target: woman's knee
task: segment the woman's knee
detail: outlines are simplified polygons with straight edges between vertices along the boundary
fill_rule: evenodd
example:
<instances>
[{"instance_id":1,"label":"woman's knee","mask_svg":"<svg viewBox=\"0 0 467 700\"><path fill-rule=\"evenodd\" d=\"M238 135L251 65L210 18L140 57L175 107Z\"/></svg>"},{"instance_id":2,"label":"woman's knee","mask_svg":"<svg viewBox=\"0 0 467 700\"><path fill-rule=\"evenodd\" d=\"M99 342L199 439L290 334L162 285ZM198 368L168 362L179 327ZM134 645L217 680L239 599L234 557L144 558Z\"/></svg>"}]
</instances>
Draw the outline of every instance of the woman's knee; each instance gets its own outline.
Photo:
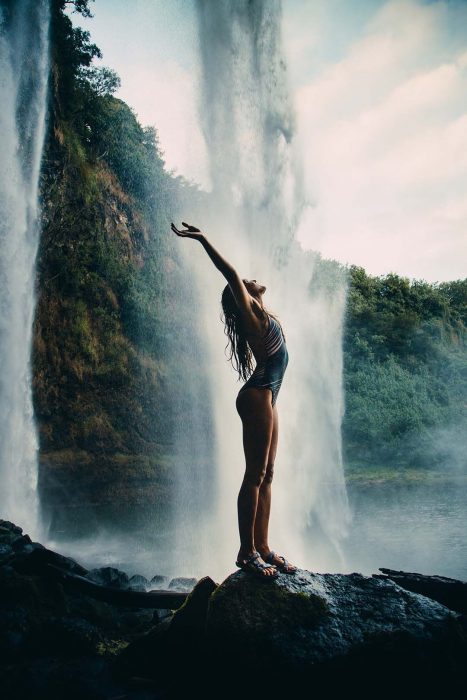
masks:
<instances>
[{"instance_id":1,"label":"woman's knee","mask_svg":"<svg viewBox=\"0 0 467 700\"><path fill-rule=\"evenodd\" d=\"M271 462L267 464L265 472L264 481L267 483L271 483L273 479L274 469L274 463L272 462L271 464Z\"/></svg>"},{"instance_id":2,"label":"woman's knee","mask_svg":"<svg viewBox=\"0 0 467 700\"><path fill-rule=\"evenodd\" d=\"M267 470L266 465L255 465L253 466L247 466L244 476L244 482L254 486L260 487L267 474Z\"/></svg>"}]
</instances>

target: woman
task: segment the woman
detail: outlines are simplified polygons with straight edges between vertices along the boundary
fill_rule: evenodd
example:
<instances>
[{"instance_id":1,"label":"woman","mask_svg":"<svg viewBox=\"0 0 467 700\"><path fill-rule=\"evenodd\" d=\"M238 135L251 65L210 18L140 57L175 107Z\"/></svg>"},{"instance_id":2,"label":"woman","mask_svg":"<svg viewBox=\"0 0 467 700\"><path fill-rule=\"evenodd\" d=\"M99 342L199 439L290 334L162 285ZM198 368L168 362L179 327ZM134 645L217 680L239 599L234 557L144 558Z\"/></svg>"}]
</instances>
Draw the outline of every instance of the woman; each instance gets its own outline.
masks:
<instances>
[{"instance_id":1,"label":"woman","mask_svg":"<svg viewBox=\"0 0 467 700\"><path fill-rule=\"evenodd\" d=\"M243 442L246 464L245 473L237 501L240 543L236 566L265 578L276 578L279 570L285 573L294 573L297 569L282 556L276 554L268 546L268 527L271 503L271 486L278 436L278 418L276 401L288 360L288 354L282 329L276 318L264 309L262 297L266 289L255 280L242 280L236 271L214 248L199 229L183 222L184 230L178 230L172 222L171 228L178 236L191 238L200 242L216 267L221 271L228 283L222 294L222 305L225 322L225 331L229 338L231 349L230 357L241 378L248 379L237 394L236 407L243 424ZM252 355L256 361L256 367L253 372Z\"/></svg>"}]
</instances>

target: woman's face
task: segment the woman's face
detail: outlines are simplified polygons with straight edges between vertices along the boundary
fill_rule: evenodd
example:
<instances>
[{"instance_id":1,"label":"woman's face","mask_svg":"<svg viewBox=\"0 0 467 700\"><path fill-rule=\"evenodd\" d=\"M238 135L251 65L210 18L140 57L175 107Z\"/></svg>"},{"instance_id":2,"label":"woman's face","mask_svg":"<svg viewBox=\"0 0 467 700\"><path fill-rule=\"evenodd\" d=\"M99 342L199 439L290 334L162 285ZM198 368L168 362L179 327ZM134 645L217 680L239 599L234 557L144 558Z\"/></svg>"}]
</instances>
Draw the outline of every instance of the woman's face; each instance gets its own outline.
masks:
<instances>
[{"instance_id":1,"label":"woman's face","mask_svg":"<svg viewBox=\"0 0 467 700\"><path fill-rule=\"evenodd\" d=\"M256 298L260 298L264 293L266 291L266 287L257 283L256 279L250 280L244 279L243 281L250 295Z\"/></svg>"}]
</instances>

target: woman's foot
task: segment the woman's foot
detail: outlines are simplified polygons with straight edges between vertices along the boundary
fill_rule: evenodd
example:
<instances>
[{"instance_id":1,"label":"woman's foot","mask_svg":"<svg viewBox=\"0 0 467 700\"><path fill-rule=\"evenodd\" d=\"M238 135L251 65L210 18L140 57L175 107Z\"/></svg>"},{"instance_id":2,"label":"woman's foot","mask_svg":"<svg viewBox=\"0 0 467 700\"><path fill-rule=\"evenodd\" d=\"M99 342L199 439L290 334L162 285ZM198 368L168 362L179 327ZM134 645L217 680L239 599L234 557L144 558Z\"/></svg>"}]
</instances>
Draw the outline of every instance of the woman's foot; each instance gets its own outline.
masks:
<instances>
[{"instance_id":1,"label":"woman's foot","mask_svg":"<svg viewBox=\"0 0 467 700\"><path fill-rule=\"evenodd\" d=\"M266 563L261 557L260 552L256 551L245 556L239 555L236 562L237 566L245 571L249 571L263 578L276 578L278 574L276 567L271 563Z\"/></svg>"},{"instance_id":2,"label":"woman's foot","mask_svg":"<svg viewBox=\"0 0 467 700\"><path fill-rule=\"evenodd\" d=\"M259 551L264 561L275 566L278 570L284 573L295 573L298 568L291 564L282 556L277 554L273 551L269 549L261 549L257 551Z\"/></svg>"}]
</instances>

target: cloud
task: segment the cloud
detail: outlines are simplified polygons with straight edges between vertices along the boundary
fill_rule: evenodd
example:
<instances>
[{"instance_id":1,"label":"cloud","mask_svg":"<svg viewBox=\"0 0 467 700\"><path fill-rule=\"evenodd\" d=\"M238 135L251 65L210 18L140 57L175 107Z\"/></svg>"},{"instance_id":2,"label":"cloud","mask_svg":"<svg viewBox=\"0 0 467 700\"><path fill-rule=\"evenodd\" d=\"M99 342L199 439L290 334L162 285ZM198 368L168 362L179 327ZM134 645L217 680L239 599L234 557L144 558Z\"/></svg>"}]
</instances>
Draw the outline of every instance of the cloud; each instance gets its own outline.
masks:
<instances>
[{"instance_id":1,"label":"cloud","mask_svg":"<svg viewBox=\"0 0 467 700\"><path fill-rule=\"evenodd\" d=\"M467 185L466 147L467 89L467 1L439 0L430 3L420 0L331 0L312 2L289 0L283 3L283 31L290 78L298 115L300 145L296 148L304 154L308 198L316 205L307 210L298 235L304 246L320 250L324 256L362 265L376 275L392 270L411 277L439 280L466 276L467 215L465 201ZM84 24L104 53L104 63L115 68L123 80L119 95L133 107L143 123L156 125L168 167L210 189L205 146L198 122L199 61L194 6L184 0L137 2L130 13L125 0L96 4L94 19Z\"/></svg>"},{"instance_id":2,"label":"cloud","mask_svg":"<svg viewBox=\"0 0 467 700\"><path fill-rule=\"evenodd\" d=\"M360 37L339 61L330 64L295 93L303 151L306 155L307 187L317 206L308 210L298 234L304 247L318 248L326 256L362 265L377 275L393 270L408 276L436 280L462 277L467 274L467 214L464 202L467 185L467 24L465 36L455 35L455 41L451 41L459 10L458 5L439 2L430 5L400 0L387 3L370 19Z\"/></svg>"}]
</instances>

